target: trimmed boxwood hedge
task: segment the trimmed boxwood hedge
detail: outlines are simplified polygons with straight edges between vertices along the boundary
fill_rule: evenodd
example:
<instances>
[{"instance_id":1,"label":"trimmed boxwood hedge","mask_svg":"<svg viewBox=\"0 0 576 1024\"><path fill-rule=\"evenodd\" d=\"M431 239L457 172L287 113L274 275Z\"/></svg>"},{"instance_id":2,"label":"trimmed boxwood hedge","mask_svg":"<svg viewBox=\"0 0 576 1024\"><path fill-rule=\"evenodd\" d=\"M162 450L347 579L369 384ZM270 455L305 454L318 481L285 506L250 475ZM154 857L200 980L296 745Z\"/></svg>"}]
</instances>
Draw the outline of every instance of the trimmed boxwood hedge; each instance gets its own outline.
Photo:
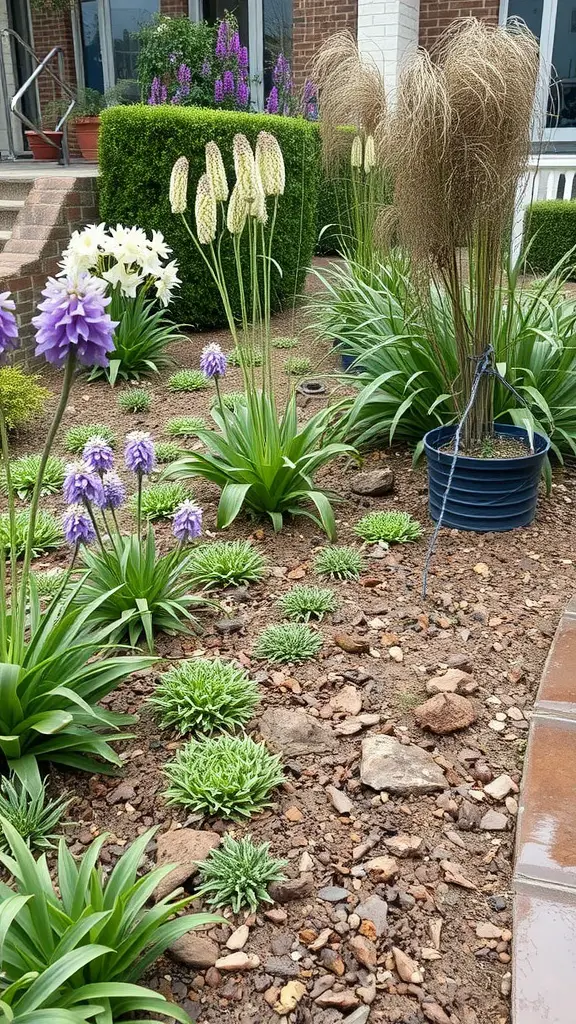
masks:
<instances>
[{"instance_id":1,"label":"trimmed boxwood hedge","mask_svg":"<svg viewBox=\"0 0 576 1024\"><path fill-rule=\"evenodd\" d=\"M102 113L99 147L99 202L101 219L110 224L137 225L148 231L161 229L179 264L182 281L172 311L181 322L198 329L214 327L224 322L222 306L209 272L187 233L181 217L171 214L168 193L170 174L176 158L184 154L190 162L188 217L193 225L196 184L205 167L204 144L213 139L220 145L231 184L233 180L232 137L242 131L254 145L260 130L272 132L280 142L286 166L286 192L279 200L273 255L282 268L282 277L273 272L275 309L289 303L302 285L317 241L317 205L320 171L319 138L317 127L303 119L182 107L136 105L110 108ZM221 252L234 307L238 308L235 266L230 242L227 236Z\"/></svg>"},{"instance_id":2,"label":"trimmed boxwood hedge","mask_svg":"<svg viewBox=\"0 0 576 1024\"><path fill-rule=\"evenodd\" d=\"M576 201L566 200L543 200L532 203L525 216L525 224L524 243L529 269L537 273L548 273L576 244ZM576 277L576 252L575 252L570 277Z\"/></svg>"}]
</instances>

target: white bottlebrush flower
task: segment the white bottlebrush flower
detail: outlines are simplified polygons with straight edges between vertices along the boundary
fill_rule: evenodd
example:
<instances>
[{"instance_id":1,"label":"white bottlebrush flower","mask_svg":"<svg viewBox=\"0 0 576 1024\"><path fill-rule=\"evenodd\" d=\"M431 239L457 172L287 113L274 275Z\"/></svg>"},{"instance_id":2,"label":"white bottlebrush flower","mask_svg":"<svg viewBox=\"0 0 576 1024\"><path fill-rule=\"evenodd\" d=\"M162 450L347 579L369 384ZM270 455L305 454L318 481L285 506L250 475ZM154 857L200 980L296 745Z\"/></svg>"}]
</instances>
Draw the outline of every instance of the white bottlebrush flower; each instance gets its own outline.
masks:
<instances>
[{"instance_id":1,"label":"white bottlebrush flower","mask_svg":"<svg viewBox=\"0 0 576 1024\"><path fill-rule=\"evenodd\" d=\"M234 235L240 235L244 228L248 213L248 205L241 193L238 183L236 183L232 191L228 205L227 212L227 227L230 233Z\"/></svg>"},{"instance_id":2,"label":"white bottlebrush flower","mask_svg":"<svg viewBox=\"0 0 576 1024\"><path fill-rule=\"evenodd\" d=\"M376 164L376 159L374 137L370 135L366 137L364 156L364 172L368 175L372 171Z\"/></svg>"},{"instance_id":3,"label":"white bottlebrush flower","mask_svg":"<svg viewBox=\"0 0 576 1024\"><path fill-rule=\"evenodd\" d=\"M135 298L137 294L138 287L143 283L145 279L141 273L130 270L128 266L121 262L117 262L111 267L102 273L102 277L114 287L119 286L122 295L126 297Z\"/></svg>"},{"instance_id":4,"label":"white bottlebrush flower","mask_svg":"<svg viewBox=\"0 0 576 1024\"><path fill-rule=\"evenodd\" d=\"M215 142L211 141L206 144L205 150L206 158L206 172L210 180L211 185L215 198L219 202L225 202L228 198L229 194L229 190L225 168L221 152L218 146Z\"/></svg>"},{"instance_id":5,"label":"white bottlebrush flower","mask_svg":"<svg viewBox=\"0 0 576 1024\"><path fill-rule=\"evenodd\" d=\"M360 136L356 135L352 143L351 156L351 166L354 168L358 168L362 167L362 140Z\"/></svg>"},{"instance_id":6,"label":"white bottlebrush flower","mask_svg":"<svg viewBox=\"0 0 576 1024\"><path fill-rule=\"evenodd\" d=\"M244 198L248 203L252 203L256 198L258 190L258 183L256 175L256 165L255 158L248 140L242 133L238 133L234 136L233 147L234 163L237 181L241 192Z\"/></svg>"},{"instance_id":7,"label":"white bottlebrush flower","mask_svg":"<svg viewBox=\"0 0 576 1024\"><path fill-rule=\"evenodd\" d=\"M170 179L169 190L169 197L172 213L177 214L182 214L186 211L187 205L187 197L189 164L188 159L184 156L180 156L176 161L173 166Z\"/></svg>"},{"instance_id":8,"label":"white bottlebrush flower","mask_svg":"<svg viewBox=\"0 0 576 1024\"><path fill-rule=\"evenodd\" d=\"M178 276L178 267L176 261L174 260L164 266L155 282L157 296L162 305L168 306L171 300L173 291L182 281Z\"/></svg>"},{"instance_id":9,"label":"white bottlebrush flower","mask_svg":"<svg viewBox=\"0 0 576 1024\"><path fill-rule=\"evenodd\" d=\"M276 137L271 133L263 131L258 134L256 145L256 164L259 171L265 195L276 196L283 195L285 188L285 166L282 151Z\"/></svg>"},{"instance_id":10,"label":"white bottlebrush flower","mask_svg":"<svg viewBox=\"0 0 576 1024\"><path fill-rule=\"evenodd\" d=\"M209 244L215 240L217 227L217 204L208 176L205 172L198 181L195 204L195 213L198 241L203 245Z\"/></svg>"},{"instance_id":11,"label":"white bottlebrush flower","mask_svg":"<svg viewBox=\"0 0 576 1024\"><path fill-rule=\"evenodd\" d=\"M250 206L250 215L257 220L260 224L264 225L268 222L268 217L266 205L266 199L258 167L256 167L256 172L257 188L256 195Z\"/></svg>"}]
</instances>

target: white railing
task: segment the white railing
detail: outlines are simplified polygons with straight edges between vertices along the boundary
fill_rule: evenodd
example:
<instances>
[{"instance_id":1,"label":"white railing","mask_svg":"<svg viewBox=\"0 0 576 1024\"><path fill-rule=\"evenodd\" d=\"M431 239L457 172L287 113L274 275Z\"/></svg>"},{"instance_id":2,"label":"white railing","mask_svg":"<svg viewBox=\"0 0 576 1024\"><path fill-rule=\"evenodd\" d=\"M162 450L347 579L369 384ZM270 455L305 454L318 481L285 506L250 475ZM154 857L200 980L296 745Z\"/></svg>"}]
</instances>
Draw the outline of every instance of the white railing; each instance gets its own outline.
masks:
<instances>
[{"instance_id":1,"label":"white railing","mask_svg":"<svg viewBox=\"0 0 576 1024\"><path fill-rule=\"evenodd\" d=\"M566 153L564 154L546 154L531 157L528 169L520 183L518 190L512 232L511 253L512 263L516 262L521 253L526 209L536 199L552 199L571 200L576 190L576 153Z\"/></svg>"}]
</instances>

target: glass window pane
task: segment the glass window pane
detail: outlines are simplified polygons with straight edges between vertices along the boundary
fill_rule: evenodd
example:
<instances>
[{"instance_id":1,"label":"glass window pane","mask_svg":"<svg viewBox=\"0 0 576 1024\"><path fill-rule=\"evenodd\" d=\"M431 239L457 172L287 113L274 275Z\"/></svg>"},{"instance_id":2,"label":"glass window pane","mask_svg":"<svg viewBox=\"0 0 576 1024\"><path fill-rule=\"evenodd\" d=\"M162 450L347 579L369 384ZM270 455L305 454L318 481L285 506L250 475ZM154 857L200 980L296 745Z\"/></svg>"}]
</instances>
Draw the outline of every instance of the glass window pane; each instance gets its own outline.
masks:
<instances>
[{"instance_id":1,"label":"glass window pane","mask_svg":"<svg viewBox=\"0 0 576 1024\"><path fill-rule=\"evenodd\" d=\"M243 45L249 46L248 5L248 0L239 0L239 2L231 5L229 0L203 0L203 4L202 11L204 20L214 25L220 19L224 18L227 13L232 13L237 19L240 38Z\"/></svg>"},{"instance_id":2,"label":"glass window pane","mask_svg":"<svg viewBox=\"0 0 576 1024\"><path fill-rule=\"evenodd\" d=\"M138 41L134 34L159 11L159 0L110 0L115 75L116 81L136 78L136 60L139 46Z\"/></svg>"},{"instance_id":3,"label":"glass window pane","mask_svg":"<svg viewBox=\"0 0 576 1024\"><path fill-rule=\"evenodd\" d=\"M544 0L509 0L507 17L511 18L515 17L525 22L530 31L539 39L541 34L543 9Z\"/></svg>"},{"instance_id":4,"label":"glass window pane","mask_svg":"<svg viewBox=\"0 0 576 1024\"><path fill-rule=\"evenodd\" d=\"M283 53L288 60L292 61L293 21L293 5L292 0L263 0L264 50L264 76L265 94L268 94L272 85L271 73L279 54Z\"/></svg>"},{"instance_id":5,"label":"glass window pane","mask_svg":"<svg viewBox=\"0 0 576 1024\"><path fill-rule=\"evenodd\" d=\"M576 6L574 0L558 0L552 59L552 84L547 126L561 128L576 127Z\"/></svg>"},{"instance_id":6,"label":"glass window pane","mask_svg":"<svg viewBox=\"0 0 576 1024\"><path fill-rule=\"evenodd\" d=\"M98 5L97 0L82 0L80 10L85 85L89 88L103 92L104 88L98 16Z\"/></svg>"}]
</instances>

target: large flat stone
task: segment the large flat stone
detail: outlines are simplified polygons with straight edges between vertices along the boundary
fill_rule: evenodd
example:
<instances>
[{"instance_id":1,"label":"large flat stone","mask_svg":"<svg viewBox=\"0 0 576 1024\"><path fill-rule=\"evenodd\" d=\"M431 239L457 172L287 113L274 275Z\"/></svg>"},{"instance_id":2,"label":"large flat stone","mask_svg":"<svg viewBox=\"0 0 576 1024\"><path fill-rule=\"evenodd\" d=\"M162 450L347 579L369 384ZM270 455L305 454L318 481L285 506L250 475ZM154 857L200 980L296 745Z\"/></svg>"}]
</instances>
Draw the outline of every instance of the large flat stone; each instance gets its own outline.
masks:
<instances>
[{"instance_id":1,"label":"large flat stone","mask_svg":"<svg viewBox=\"0 0 576 1024\"><path fill-rule=\"evenodd\" d=\"M219 845L221 838L218 833L206 830L197 830L184 828L171 830L160 834L157 839L156 864L162 866L169 864L175 864L174 870L161 880L156 889L154 895L156 900L160 900L175 889L185 884L187 880L197 873L198 868L195 862L205 860L211 850Z\"/></svg>"},{"instance_id":2,"label":"large flat stone","mask_svg":"<svg viewBox=\"0 0 576 1024\"><path fill-rule=\"evenodd\" d=\"M443 771L426 751L413 744L405 745L393 737L381 734L365 738L363 742L360 775L363 783L378 791L385 790L392 793L403 794L425 794L446 788L446 781Z\"/></svg>"},{"instance_id":3,"label":"large flat stone","mask_svg":"<svg viewBox=\"0 0 576 1024\"><path fill-rule=\"evenodd\" d=\"M270 747L287 756L295 756L332 751L338 746L338 739L329 727L303 711L278 708L270 708L259 719L259 729L262 737Z\"/></svg>"}]
</instances>

